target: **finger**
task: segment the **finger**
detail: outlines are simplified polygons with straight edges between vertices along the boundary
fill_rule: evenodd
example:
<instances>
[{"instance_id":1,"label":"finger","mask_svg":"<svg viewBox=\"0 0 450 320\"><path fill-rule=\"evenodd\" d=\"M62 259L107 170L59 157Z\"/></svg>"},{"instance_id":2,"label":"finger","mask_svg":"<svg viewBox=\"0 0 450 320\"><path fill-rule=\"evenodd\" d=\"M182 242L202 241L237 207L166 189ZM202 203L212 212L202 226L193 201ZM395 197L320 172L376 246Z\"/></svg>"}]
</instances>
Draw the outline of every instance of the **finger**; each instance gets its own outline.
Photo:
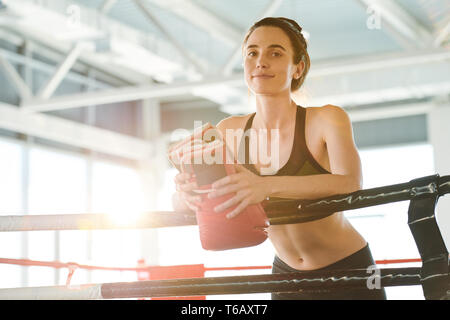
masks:
<instances>
[{"instance_id":1,"label":"finger","mask_svg":"<svg viewBox=\"0 0 450 320\"><path fill-rule=\"evenodd\" d=\"M220 187L229 183L230 183L231 179L231 175L229 175L225 177L216 181L211 185L213 189L216 189Z\"/></svg>"},{"instance_id":2,"label":"finger","mask_svg":"<svg viewBox=\"0 0 450 320\"><path fill-rule=\"evenodd\" d=\"M197 206L193 204L188 201L186 201L186 204L189 209L195 212L199 209L198 208Z\"/></svg>"},{"instance_id":3,"label":"finger","mask_svg":"<svg viewBox=\"0 0 450 320\"><path fill-rule=\"evenodd\" d=\"M175 183L181 184L186 182L187 180L191 178L191 174L189 173L180 173L175 176Z\"/></svg>"},{"instance_id":4,"label":"finger","mask_svg":"<svg viewBox=\"0 0 450 320\"><path fill-rule=\"evenodd\" d=\"M209 193L208 194L208 198L211 199L219 197L230 193L239 191L239 190L243 187L238 184L232 184L234 185L229 185L225 187L217 189L216 190Z\"/></svg>"},{"instance_id":5,"label":"finger","mask_svg":"<svg viewBox=\"0 0 450 320\"><path fill-rule=\"evenodd\" d=\"M227 220L228 219L231 219L235 217L241 213L248 205L249 203L247 199L246 199L240 203L235 209L226 215Z\"/></svg>"},{"instance_id":6,"label":"finger","mask_svg":"<svg viewBox=\"0 0 450 320\"><path fill-rule=\"evenodd\" d=\"M212 188L215 189L228 184L237 182L242 176L242 174L232 174L216 181L212 184Z\"/></svg>"},{"instance_id":7,"label":"finger","mask_svg":"<svg viewBox=\"0 0 450 320\"><path fill-rule=\"evenodd\" d=\"M195 211L198 209L198 205L199 205L196 200L196 198L195 196L193 197L186 193L181 193L181 196L183 200L189 209Z\"/></svg>"},{"instance_id":8,"label":"finger","mask_svg":"<svg viewBox=\"0 0 450 320\"><path fill-rule=\"evenodd\" d=\"M196 194L192 194L188 192L180 192L182 199L186 201L194 202L201 202L201 198L200 196Z\"/></svg>"},{"instance_id":9,"label":"finger","mask_svg":"<svg viewBox=\"0 0 450 320\"><path fill-rule=\"evenodd\" d=\"M201 202L201 197L197 195L191 195L186 193L185 195L186 195L185 199L190 202L196 204L196 205Z\"/></svg>"},{"instance_id":10,"label":"finger","mask_svg":"<svg viewBox=\"0 0 450 320\"><path fill-rule=\"evenodd\" d=\"M197 188L198 188L198 186L196 182L189 182L191 183L181 184L179 186L182 192L183 191L191 191Z\"/></svg>"},{"instance_id":11,"label":"finger","mask_svg":"<svg viewBox=\"0 0 450 320\"><path fill-rule=\"evenodd\" d=\"M247 196L248 192L238 192L235 196L228 200L215 207L214 210L216 212L220 212L234 205L235 205L241 201Z\"/></svg>"}]
</instances>

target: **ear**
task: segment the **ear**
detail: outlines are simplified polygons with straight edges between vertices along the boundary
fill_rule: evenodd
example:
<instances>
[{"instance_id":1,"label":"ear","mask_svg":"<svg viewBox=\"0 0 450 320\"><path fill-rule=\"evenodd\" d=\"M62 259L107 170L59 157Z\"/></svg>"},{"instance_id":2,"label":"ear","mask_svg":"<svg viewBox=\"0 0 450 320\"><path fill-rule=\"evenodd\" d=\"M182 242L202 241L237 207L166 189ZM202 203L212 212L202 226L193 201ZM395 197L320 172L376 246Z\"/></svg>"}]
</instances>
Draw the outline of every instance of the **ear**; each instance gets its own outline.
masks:
<instances>
[{"instance_id":1,"label":"ear","mask_svg":"<svg viewBox=\"0 0 450 320\"><path fill-rule=\"evenodd\" d=\"M305 63L302 61L301 61L296 65L294 74L293 76L295 80L299 79L302 75L305 68Z\"/></svg>"}]
</instances>

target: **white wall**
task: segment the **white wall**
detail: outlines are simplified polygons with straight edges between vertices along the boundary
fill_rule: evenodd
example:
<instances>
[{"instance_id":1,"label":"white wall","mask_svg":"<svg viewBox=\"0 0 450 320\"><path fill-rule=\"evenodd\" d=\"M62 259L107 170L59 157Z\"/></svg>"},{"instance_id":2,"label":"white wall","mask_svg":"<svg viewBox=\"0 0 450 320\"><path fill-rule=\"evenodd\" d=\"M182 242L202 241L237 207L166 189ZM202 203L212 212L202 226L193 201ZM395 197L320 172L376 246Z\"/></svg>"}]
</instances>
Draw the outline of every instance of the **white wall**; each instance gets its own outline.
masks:
<instances>
[{"instance_id":1,"label":"white wall","mask_svg":"<svg viewBox=\"0 0 450 320\"><path fill-rule=\"evenodd\" d=\"M446 175L450 175L450 102L447 102L441 103L436 103L436 106L428 113L428 127L429 141L433 147L434 155L435 171L442 176ZM449 194L439 199L436 211L437 220L448 251L450 247L450 194Z\"/></svg>"}]
</instances>

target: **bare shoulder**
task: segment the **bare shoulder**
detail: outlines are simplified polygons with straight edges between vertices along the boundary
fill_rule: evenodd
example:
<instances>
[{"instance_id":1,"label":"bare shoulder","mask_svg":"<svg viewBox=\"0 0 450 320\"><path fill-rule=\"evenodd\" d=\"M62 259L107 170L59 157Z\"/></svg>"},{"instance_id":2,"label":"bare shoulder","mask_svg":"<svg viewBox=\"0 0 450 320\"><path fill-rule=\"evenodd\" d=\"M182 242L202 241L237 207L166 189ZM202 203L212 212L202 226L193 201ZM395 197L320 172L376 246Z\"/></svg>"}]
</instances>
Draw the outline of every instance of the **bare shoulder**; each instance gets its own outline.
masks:
<instances>
[{"instance_id":1,"label":"bare shoulder","mask_svg":"<svg viewBox=\"0 0 450 320\"><path fill-rule=\"evenodd\" d=\"M323 125L324 123L334 125L350 124L350 120L349 116L345 110L341 107L334 105L329 104L319 107L308 107L309 118L314 122L318 121Z\"/></svg>"},{"instance_id":2,"label":"bare shoulder","mask_svg":"<svg viewBox=\"0 0 450 320\"><path fill-rule=\"evenodd\" d=\"M329 104L320 108L323 115L328 118L332 120L334 120L345 121L345 122L349 121L349 116L345 110L341 107L334 105Z\"/></svg>"},{"instance_id":3,"label":"bare shoulder","mask_svg":"<svg viewBox=\"0 0 450 320\"><path fill-rule=\"evenodd\" d=\"M216 126L221 133L225 140L229 148L233 155L238 155L238 147L235 142L235 138L241 139L239 135L243 133L240 129L244 129L246 123L251 114L240 116L232 116L224 119L219 122ZM230 129L232 134L226 134L231 132L229 131Z\"/></svg>"},{"instance_id":4,"label":"bare shoulder","mask_svg":"<svg viewBox=\"0 0 450 320\"><path fill-rule=\"evenodd\" d=\"M226 129L235 129L244 128L245 125L248 119L251 115L252 114L246 114L248 115L236 116L231 116L220 121L216 126L222 133L223 134L225 134Z\"/></svg>"}]
</instances>

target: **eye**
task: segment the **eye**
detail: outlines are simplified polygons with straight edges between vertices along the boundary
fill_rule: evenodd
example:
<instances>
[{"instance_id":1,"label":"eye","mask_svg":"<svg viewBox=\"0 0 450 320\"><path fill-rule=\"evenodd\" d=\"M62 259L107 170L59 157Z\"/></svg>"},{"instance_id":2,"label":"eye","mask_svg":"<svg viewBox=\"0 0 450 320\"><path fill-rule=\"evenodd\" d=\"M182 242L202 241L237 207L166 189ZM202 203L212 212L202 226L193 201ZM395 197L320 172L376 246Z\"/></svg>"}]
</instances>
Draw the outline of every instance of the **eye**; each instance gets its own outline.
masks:
<instances>
[{"instance_id":1,"label":"eye","mask_svg":"<svg viewBox=\"0 0 450 320\"><path fill-rule=\"evenodd\" d=\"M250 53L249 51L247 55L251 57L257 56L256 55L256 51L250 51Z\"/></svg>"},{"instance_id":2,"label":"eye","mask_svg":"<svg viewBox=\"0 0 450 320\"><path fill-rule=\"evenodd\" d=\"M274 56L279 57L283 55L279 52L277 51L273 51L275 52L272 52L272 56Z\"/></svg>"}]
</instances>

